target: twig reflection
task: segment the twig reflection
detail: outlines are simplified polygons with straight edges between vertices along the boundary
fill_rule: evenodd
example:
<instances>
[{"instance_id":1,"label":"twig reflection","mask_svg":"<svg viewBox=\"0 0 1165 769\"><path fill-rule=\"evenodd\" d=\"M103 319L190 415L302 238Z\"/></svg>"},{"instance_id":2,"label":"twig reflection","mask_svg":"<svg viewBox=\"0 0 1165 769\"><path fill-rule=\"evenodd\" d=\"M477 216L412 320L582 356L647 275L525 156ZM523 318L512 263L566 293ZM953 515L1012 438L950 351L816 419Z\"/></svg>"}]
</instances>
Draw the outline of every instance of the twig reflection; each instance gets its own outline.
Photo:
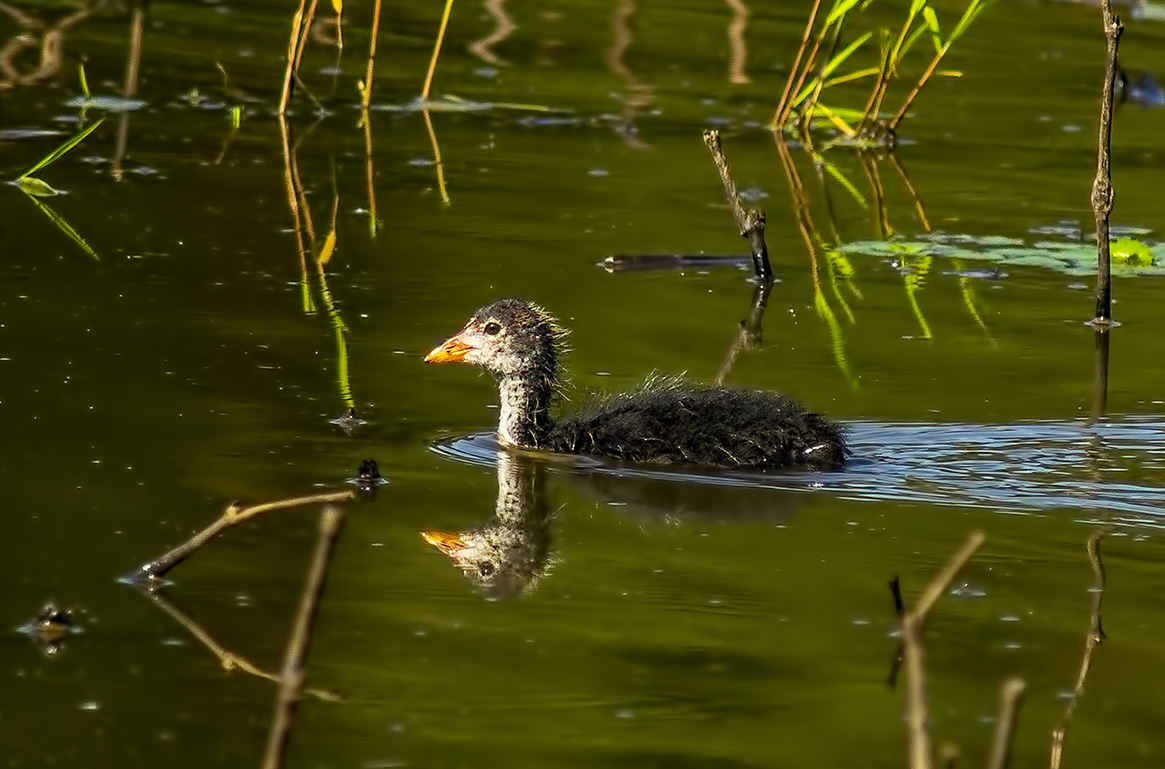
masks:
<instances>
[{"instance_id":1,"label":"twig reflection","mask_svg":"<svg viewBox=\"0 0 1165 769\"><path fill-rule=\"evenodd\" d=\"M138 89L147 0L138 0L134 7L131 17L129 43L122 95L127 100L136 96ZM111 173L115 181L123 181L123 170L122 166L127 149L130 119L130 110L123 110L120 118L116 146L111 165Z\"/></svg>"},{"instance_id":2,"label":"twig reflection","mask_svg":"<svg viewBox=\"0 0 1165 769\"><path fill-rule=\"evenodd\" d=\"M445 205L449 205L451 202L447 189L444 175L443 164L438 140L432 122L429 109L426 107L421 110L433 150L438 186L442 201Z\"/></svg>"},{"instance_id":3,"label":"twig reflection","mask_svg":"<svg viewBox=\"0 0 1165 769\"><path fill-rule=\"evenodd\" d=\"M986 539L982 532L975 532L949 561L947 565L931 582L913 607L907 608L902 603L896 580L892 583L896 603L900 609L901 646L907 689L908 765L913 769L930 769L934 764L927 693L927 681L922 633L927 618L936 603L948 590L952 581L965 566ZM1008 763L1018 710L1026 687L1022 680L1014 678L1005 683L1001 692L1000 712L987 766L991 769L1003 769ZM949 764L954 749L946 748L943 752L947 757L943 760Z\"/></svg>"},{"instance_id":4,"label":"twig reflection","mask_svg":"<svg viewBox=\"0 0 1165 769\"><path fill-rule=\"evenodd\" d=\"M1085 682L1092 663L1092 658L1095 650L1106 638L1102 625L1101 613L1104 594L1106 575L1100 551L1100 541L1108 533L1105 528L1092 533L1087 542L1086 549L1093 573L1092 600L1089 625L1085 638L1085 644L1076 683L1059 724L1053 732L1050 765L1051 769L1059 769L1063 755L1063 748L1067 727L1083 693ZM1098 335L1108 337L1106 333L1097 331Z\"/></svg>"},{"instance_id":5,"label":"twig reflection","mask_svg":"<svg viewBox=\"0 0 1165 769\"><path fill-rule=\"evenodd\" d=\"M139 585L140 591L144 596L176 622L216 657L224 670L231 671L236 670L277 683L280 679L278 675L265 671L245 658L222 645L199 623L168 600L161 591L146 589ZM306 688L304 693L321 700L335 702L342 699L338 693L328 690Z\"/></svg>"},{"instance_id":6,"label":"twig reflection","mask_svg":"<svg viewBox=\"0 0 1165 769\"><path fill-rule=\"evenodd\" d=\"M318 539L291 634L286 649L280 676L280 684L263 763L264 769L276 769L281 766L292 729L294 713L303 689L307 653L310 645L312 629L325 582L328 568L343 522L343 508L328 503L321 513Z\"/></svg>"},{"instance_id":7,"label":"twig reflection","mask_svg":"<svg viewBox=\"0 0 1165 769\"><path fill-rule=\"evenodd\" d=\"M302 308L305 314L312 315L317 311L311 288L311 280L308 269L309 252L314 265L321 298L333 329L336 345L337 367L337 381L341 399L347 411L347 422L342 418L337 424L355 426L361 422L356 417L349 368L347 337L349 330L335 302L327 282L326 267L337 249L337 224L340 198L334 163L332 171L333 203L329 229L326 235L318 242L305 188L300 177L297 158L299 145L307 136L299 137L292 146L285 118L280 117L280 123L283 146L285 194L293 220L300 263ZM371 136L367 135L370 198L374 200L371 184Z\"/></svg>"},{"instance_id":8,"label":"twig reflection","mask_svg":"<svg viewBox=\"0 0 1165 769\"><path fill-rule=\"evenodd\" d=\"M727 33L730 49L729 81L737 85L747 84L751 81L746 71L747 65L747 45L745 38L749 17L749 11L743 0L724 0L733 12L733 18L729 25Z\"/></svg>"},{"instance_id":9,"label":"twig reflection","mask_svg":"<svg viewBox=\"0 0 1165 769\"><path fill-rule=\"evenodd\" d=\"M0 92L20 86L27 86L52 78L62 69L64 62L64 41L67 33L72 27L96 13L96 4L74 11L50 26L41 34L35 34L45 26L44 22L6 2L0 2L0 12L5 13L21 28L21 32L9 39L0 49L0 71L3 75L0 85ZM16 62L22 51L39 46L39 59L35 68L28 72L21 72Z\"/></svg>"},{"instance_id":10,"label":"twig reflection","mask_svg":"<svg viewBox=\"0 0 1165 769\"><path fill-rule=\"evenodd\" d=\"M641 109L651 103L652 97L651 87L641 82L638 78L626 65L625 56L634 41L631 24L631 20L638 11L636 0L620 0L614 10L612 18L612 42L606 58L607 65L611 72L621 79L625 85L625 93L622 99L623 110L617 126L618 132L629 146L635 149L645 149L649 146L639 138L636 118Z\"/></svg>"},{"instance_id":11,"label":"twig reflection","mask_svg":"<svg viewBox=\"0 0 1165 769\"><path fill-rule=\"evenodd\" d=\"M512 19L505 11L505 0L485 0L484 6L495 25L493 30L487 35L471 43L467 48L472 54L491 66L503 66L508 63L493 52L494 46L507 40L518 28Z\"/></svg>"}]
</instances>

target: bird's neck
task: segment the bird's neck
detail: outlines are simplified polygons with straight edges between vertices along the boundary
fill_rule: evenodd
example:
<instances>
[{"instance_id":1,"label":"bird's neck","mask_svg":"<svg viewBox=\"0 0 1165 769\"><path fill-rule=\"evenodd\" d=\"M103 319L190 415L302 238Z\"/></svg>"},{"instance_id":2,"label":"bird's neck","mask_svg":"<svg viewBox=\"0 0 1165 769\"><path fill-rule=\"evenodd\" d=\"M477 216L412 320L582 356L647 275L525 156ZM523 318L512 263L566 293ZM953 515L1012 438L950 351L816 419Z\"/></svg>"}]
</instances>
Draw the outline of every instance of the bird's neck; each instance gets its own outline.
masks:
<instances>
[{"instance_id":1,"label":"bird's neck","mask_svg":"<svg viewBox=\"0 0 1165 769\"><path fill-rule=\"evenodd\" d=\"M552 377L544 374L533 373L529 374L505 376L498 379L499 401L500 412L499 417L498 434L501 444L535 448L544 444L551 427L550 407L554 391Z\"/></svg>"}]
</instances>

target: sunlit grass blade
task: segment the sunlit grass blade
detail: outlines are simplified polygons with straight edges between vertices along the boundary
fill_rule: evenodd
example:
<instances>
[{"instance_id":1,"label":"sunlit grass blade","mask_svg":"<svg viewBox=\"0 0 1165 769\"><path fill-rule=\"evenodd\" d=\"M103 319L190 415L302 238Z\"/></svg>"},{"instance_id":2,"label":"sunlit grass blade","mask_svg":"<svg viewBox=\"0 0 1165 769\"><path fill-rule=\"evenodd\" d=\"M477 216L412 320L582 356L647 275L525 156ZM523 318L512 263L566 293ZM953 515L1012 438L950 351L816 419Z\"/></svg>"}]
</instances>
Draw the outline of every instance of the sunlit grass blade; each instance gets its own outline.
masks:
<instances>
[{"instance_id":1,"label":"sunlit grass blade","mask_svg":"<svg viewBox=\"0 0 1165 769\"><path fill-rule=\"evenodd\" d=\"M851 43L828 62L822 71L820 76L811 80L793 100L793 108L797 107L824 81L824 85L829 85L828 77L840 66L874 34L870 32L863 35Z\"/></svg>"},{"instance_id":2,"label":"sunlit grass blade","mask_svg":"<svg viewBox=\"0 0 1165 769\"><path fill-rule=\"evenodd\" d=\"M932 36L932 41L936 52L941 50L943 43L940 29L936 13L931 7L926 7L923 11L923 16L927 27L930 31Z\"/></svg>"},{"instance_id":3,"label":"sunlit grass blade","mask_svg":"<svg viewBox=\"0 0 1165 769\"><path fill-rule=\"evenodd\" d=\"M104 122L104 118L98 121L69 139L29 169L23 174L19 178L27 177L39 170L46 167L58 159L82 141L95 130Z\"/></svg>"},{"instance_id":4,"label":"sunlit grass blade","mask_svg":"<svg viewBox=\"0 0 1165 769\"><path fill-rule=\"evenodd\" d=\"M863 69L854 71L828 80L824 83L824 87L827 88L837 85L858 80L875 75L880 71L878 67L870 67Z\"/></svg>"},{"instance_id":5,"label":"sunlit grass blade","mask_svg":"<svg viewBox=\"0 0 1165 769\"><path fill-rule=\"evenodd\" d=\"M815 107L816 110L821 110L827 119L848 137L852 137L856 135L855 129L846 122L837 111L819 103Z\"/></svg>"},{"instance_id":6,"label":"sunlit grass blade","mask_svg":"<svg viewBox=\"0 0 1165 769\"><path fill-rule=\"evenodd\" d=\"M859 0L836 0L832 8L823 25L823 29L827 28L844 16L858 4Z\"/></svg>"},{"instance_id":7,"label":"sunlit grass blade","mask_svg":"<svg viewBox=\"0 0 1165 769\"><path fill-rule=\"evenodd\" d=\"M100 261L100 259L96 253L80 235L58 214L51 207L30 195L30 200L67 236L94 259Z\"/></svg>"},{"instance_id":8,"label":"sunlit grass blade","mask_svg":"<svg viewBox=\"0 0 1165 769\"><path fill-rule=\"evenodd\" d=\"M91 94L87 81L84 64L82 63L78 65L80 86L84 97L86 101L90 100Z\"/></svg>"}]
</instances>

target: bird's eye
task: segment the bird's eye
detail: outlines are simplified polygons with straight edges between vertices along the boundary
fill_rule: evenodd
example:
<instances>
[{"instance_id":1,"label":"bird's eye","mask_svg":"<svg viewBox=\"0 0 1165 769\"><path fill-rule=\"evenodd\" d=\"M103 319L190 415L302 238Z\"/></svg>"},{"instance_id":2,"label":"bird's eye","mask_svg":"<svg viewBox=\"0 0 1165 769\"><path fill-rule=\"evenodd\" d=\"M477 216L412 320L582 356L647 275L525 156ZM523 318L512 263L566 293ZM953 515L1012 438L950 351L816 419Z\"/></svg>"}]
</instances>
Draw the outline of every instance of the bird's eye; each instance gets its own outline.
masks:
<instances>
[{"instance_id":1,"label":"bird's eye","mask_svg":"<svg viewBox=\"0 0 1165 769\"><path fill-rule=\"evenodd\" d=\"M501 332L501 325L493 320L484 325L484 333L490 336L495 336Z\"/></svg>"},{"instance_id":2,"label":"bird's eye","mask_svg":"<svg viewBox=\"0 0 1165 769\"><path fill-rule=\"evenodd\" d=\"M487 578L493 574L494 568L492 564L488 562L480 562L478 565L480 575Z\"/></svg>"}]
</instances>

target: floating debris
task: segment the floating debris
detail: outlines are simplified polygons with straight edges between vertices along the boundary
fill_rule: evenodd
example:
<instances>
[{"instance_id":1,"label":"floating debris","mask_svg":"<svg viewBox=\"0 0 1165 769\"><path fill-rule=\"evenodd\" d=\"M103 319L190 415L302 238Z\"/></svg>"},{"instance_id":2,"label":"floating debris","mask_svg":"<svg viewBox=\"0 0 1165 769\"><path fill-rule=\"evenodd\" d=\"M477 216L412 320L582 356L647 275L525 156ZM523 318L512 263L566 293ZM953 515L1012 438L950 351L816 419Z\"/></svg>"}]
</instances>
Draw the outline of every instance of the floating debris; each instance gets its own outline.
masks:
<instances>
[{"instance_id":1,"label":"floating debris","mask_svg":"<svg viewBox=\"0 0 1165 769\"><path fill-rule=\"evenodd\" d=\"M374 491L377 487L389 484L388 479L383 477L379 471L378 466L376 461L372 459L366 459L362 463L355 477L348 480L363 491Z\"/></svg>"},{"instance_id":2,"label":"floating debris","mask_svg":"<svg viewBox=\"0 0 1165 769\"><path fill-rule=\"evenodd\" d=\"M359 417L355 408L351 406L344 414L339 417L329 420L329 423L340 427L346 434L351 435L355 434L360 428L368 424L367 420L364 420Z\"/></svg>"},{"instance_id":3,"label":"floating debris","mask_svg":"<svg viewBox=\"0 0 1165 769\"><path fill-rule=\"evenodd\" d=\"M61 651L66 641L82 631L75 621L71 610L62 610L52 601L48 601L34 618L17 628L17 631L26 635L34 641L46 656L51 656Z\"/></svg>"}]
</instances>

